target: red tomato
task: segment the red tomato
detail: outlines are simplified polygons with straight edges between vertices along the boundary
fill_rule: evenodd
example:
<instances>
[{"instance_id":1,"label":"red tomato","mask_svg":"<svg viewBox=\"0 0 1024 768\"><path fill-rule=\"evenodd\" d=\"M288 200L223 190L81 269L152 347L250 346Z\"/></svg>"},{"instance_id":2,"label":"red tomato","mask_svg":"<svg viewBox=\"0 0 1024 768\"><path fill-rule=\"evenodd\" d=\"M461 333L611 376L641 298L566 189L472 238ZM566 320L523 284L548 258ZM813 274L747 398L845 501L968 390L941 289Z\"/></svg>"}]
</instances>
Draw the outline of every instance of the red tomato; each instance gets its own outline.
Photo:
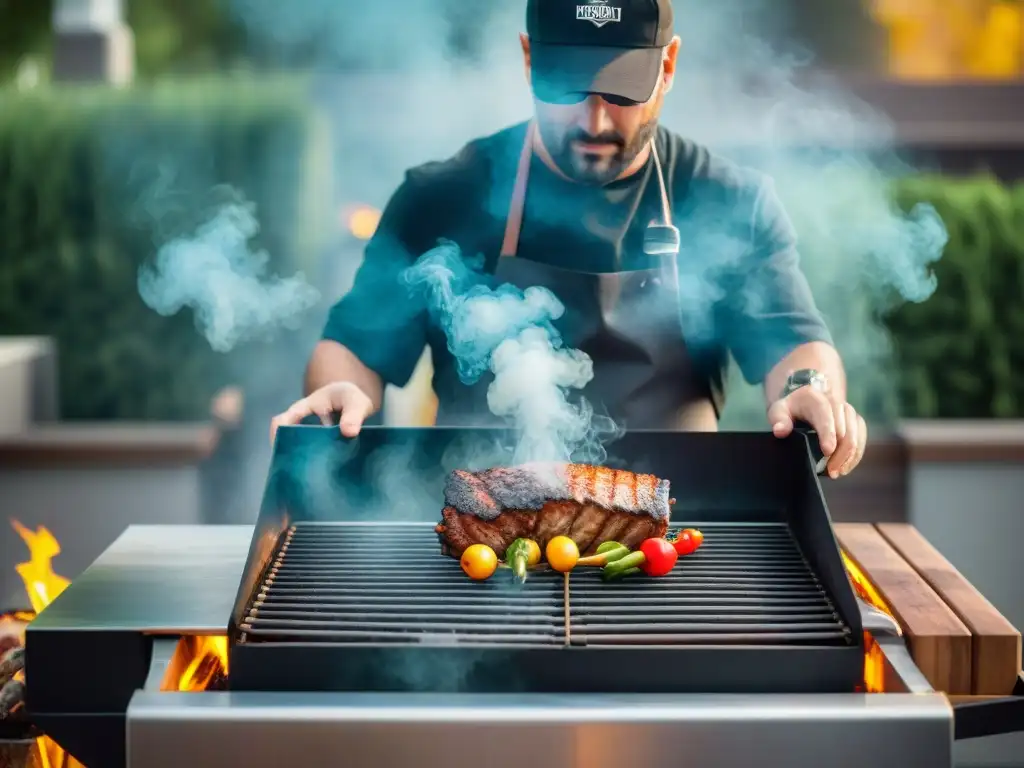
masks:
<instances>
[{"instance_id":1,"label":"red tomato","mask_svg":"<svg viewBox=\"0 0 1024 768\"><path fill-rule=\"evenodd\" d=\"M691 554L696 551L699 546L698 541L691 534L689 530L683 530L672 543L675 551L678 555L685 556Z\"/></svg>"},{"instance_id":2,"label":"red tomato","mask_svg":"<svg viewBox=\"0 0 1024 768\"><path fill-rule=\"evenodd\" d=\"M678 556L677 552L671 543L664 539L658 538L652 538L644 541L641 545L639 551L644 554L645 561L639 566L647 576L663 576L670 572L676 563Z\"/></svg>"},{"instance_id":3,"label":"red tomato","mask_svg":"<svg viewBox=\"0 0 1024 768\"><path fill-rule=\"evenodd\" d=\"M702 545L704 538L704 534L700 530L696 529L687 529L687 531L695 542L698 549Z\"/></svg>"}]
</instances>

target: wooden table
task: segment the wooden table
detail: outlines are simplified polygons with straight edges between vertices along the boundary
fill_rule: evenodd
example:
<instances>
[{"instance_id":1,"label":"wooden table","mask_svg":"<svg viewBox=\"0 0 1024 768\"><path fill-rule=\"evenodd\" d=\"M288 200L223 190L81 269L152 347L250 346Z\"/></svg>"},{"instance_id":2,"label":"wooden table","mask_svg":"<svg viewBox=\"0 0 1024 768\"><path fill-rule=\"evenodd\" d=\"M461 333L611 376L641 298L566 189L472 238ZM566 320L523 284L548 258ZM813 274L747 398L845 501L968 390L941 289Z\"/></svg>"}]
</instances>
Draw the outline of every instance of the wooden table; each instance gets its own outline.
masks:
<instances>
[{"instance_id":1,"label":"wooden table","mask_svg":"<svg viewBox=\"0 0 1024 768\"><path fill-rule=\"evenodd\" d=\"M902 628L913 660L934 688L953 696L1004 696L1012 693L1021 671L1021 634L913 526L901 523L850 523L834 525L837 540L845 553L873 584Z\"/></svg>"}]
</instances>

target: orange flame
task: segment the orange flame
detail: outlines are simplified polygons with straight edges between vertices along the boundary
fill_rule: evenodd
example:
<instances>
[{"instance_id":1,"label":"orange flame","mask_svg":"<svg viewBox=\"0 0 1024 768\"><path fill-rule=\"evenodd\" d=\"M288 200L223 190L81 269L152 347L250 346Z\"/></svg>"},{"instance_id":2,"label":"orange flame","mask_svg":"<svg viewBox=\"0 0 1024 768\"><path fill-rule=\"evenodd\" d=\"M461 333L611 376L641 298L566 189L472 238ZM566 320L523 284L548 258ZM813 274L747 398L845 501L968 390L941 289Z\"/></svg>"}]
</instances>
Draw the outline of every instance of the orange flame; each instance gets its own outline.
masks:
<instances>
[{"instance_id":1,"label":"orange flame","mask_svg":"<svg viewBox=\"0 0 1024 768\"><path fill-rule=\"evenodd\" d=\"M69 586L70 581L56 573L52 566L52 559L61 552L59 543L52 533L42 525L34 532L13 519L10 523L25 543L29 551L29 561L17 564L16 569L24 584L32 609L32 613L22 612L15 614L14 618L30 621L38 615ZM40 768L83 768L85 767L49 737L44 736L37 738L37 745Z\"/></svg>"},{"instance_id":2,"label":"orange flame","mask_svg":"<svg viewBox=\"0 0 1024 768\"><path fill-rule=\"evenodd\" d=\"M40 613L70 585L69 580L55 573L52 567L52 559L61 552L60 544L49 530L41 526L34 532L24 526L16 520L12 520L12 525L29 548L30 560L17 565L16 569L24 584L33 610L36 615Z\"/></svg>"},{"instance_id":3,"label":"orange flame","mask_svg":"<svg viewBox=\"0 0 1024 768\"><path fill-rule=\"evenodd\" d=\"M183 670L177 675L177 680L172 682L175 690L182 692L200 692L206 690L218 676L226 676L228 667L227 636L193 636L182 638L176 650L176 663L172 663L172 667Z\"/></svg>"},{"instance_id":4,"label":"orange flame","mask_svg":"<svg viewBox=\"0 0 1024 768\"><path fill-rule=\"evenodd\" d=\"M895 619L895 615L876 587L847 553L842 550L841 554L844 566L856 594L864 601ZM865 688L868 693L885 693L885 674L886 662L882 649L869 633L865 632L866 651L865 656L864 679Z\"/></svg>"},{"instance_id":5,"label":"orange flame","mask_svg":"<svg viewBox=\"0 0 1024 768\"><path fill-rule=\"evenodd\" d=\"M374 234L379 224L381 217L381 212L373 207L365 205L360 205L353 208L348 208L342 211L342 218L349 232L359 240L369 240Z\"/></svg>"}]
</instances>

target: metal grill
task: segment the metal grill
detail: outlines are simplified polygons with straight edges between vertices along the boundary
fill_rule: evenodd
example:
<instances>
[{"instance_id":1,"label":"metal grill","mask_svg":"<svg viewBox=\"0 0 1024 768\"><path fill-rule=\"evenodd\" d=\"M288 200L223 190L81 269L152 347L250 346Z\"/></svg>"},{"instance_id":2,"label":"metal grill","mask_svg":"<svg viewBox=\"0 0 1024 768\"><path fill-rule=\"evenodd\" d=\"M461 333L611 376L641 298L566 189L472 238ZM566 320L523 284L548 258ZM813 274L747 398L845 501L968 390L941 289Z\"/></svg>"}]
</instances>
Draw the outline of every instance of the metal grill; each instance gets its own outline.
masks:
<instances>
[{"instance_id":1,"label":"metal grill","mask_svg":"<svg viewBox=\"0 0 1024 768\"><path fill-rule=\"evenodd\" d=\"M484 583L469 580L455 560L441 555L433 528L420 524L375 525L303 522L292 525L285 533L240 627L240 643L281 643L407 646L429 645L545 647L566 645L563 576L549 571L532 572L524 586L512 585L511 574L501 570ZM637 577L614 583L602 582L599 568L580 568L570 576L570 644L592 647L637 646L800 645L830 646L851 644L851 636L801 553L787 526L780 524L736 524L704 524L705 542L699 551L682 559L670 575L656 579Z\"/></svg>"}]
</instances>

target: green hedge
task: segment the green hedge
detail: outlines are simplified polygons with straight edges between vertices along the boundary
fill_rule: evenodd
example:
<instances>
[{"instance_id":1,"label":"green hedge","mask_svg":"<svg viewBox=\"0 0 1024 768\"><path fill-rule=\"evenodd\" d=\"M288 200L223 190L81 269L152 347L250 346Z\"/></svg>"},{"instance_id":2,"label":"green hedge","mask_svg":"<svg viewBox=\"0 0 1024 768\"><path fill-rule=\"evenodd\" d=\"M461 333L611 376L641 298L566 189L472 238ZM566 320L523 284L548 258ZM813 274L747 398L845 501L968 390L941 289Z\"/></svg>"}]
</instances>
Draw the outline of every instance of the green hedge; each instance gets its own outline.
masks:
<instances>
[{"instance_id":1,"label":"green hedge","mask_svg":"<svg viewBox=\"0 0 1024 768\"><path fill-rule=\"evenodd\" d=\"M72 419L204 419L214 390L243 376L256 355L275 355L273 345L249 342L225 354L213 351L197 329L190 309L164 318L143 303L137 286L139 266L154 259L158 246L177 236L188 236L222 204L240 196L253 205L261 228L253 243L271 257L268 272L288 276L309 266L311 197L309 164L316 124L307 110L302 82L223 78L141 86L124 90L104 88L45 88L23 93L0 91L0 335L43 334L58 341L62 415Z\"/></svg>"},{"instance_id":2,"label":"green hedge","mask_svg":"<svg viewBox=\"0 0 1024 768\"><path fill-rule=\"evenodd\" d=\"M849 399L876 426L889 426L898 418L1024 418L1024 377L1012 371L1024 371L1024 184L1009 186L989 177L959 178L920 176L899 180L892 191L896 205L908 213L919 202L933 205L950 235L941 259L929 267L937 280L936 293L921 303L901 302L883 312L873 305L864 282L878 285L878 278L857 276L871 261L860 253L864 246L837 228L844 226L874 235L869 212L851 211L849 219L829 220L831 247L846 247L847 253L826 252L795 216L804 245L805 267L848 369ZM735 429L763 423L763 395L739 381L736 374L731 381L725 425ZM901 255L891 251L883 256L897 258Z\"/></svg>"},{"instance_id":3,"label":"green hedge","mask_svg":"<svg viewBox=\"0 0 1024 768\"><path fill-rule=\"evenodd\" d=\"M1024 418L1024 184L1007 186L987 177L954 181L938 177L923 177L903 182L897 195L905 208L917 200L931 201L946 224L950 239L943 259L935 267L939 288L927 303L902 305L885 319L892 334L900 373L900 402L904 414L925 418Z\"/></svg>"}]
</instances>

